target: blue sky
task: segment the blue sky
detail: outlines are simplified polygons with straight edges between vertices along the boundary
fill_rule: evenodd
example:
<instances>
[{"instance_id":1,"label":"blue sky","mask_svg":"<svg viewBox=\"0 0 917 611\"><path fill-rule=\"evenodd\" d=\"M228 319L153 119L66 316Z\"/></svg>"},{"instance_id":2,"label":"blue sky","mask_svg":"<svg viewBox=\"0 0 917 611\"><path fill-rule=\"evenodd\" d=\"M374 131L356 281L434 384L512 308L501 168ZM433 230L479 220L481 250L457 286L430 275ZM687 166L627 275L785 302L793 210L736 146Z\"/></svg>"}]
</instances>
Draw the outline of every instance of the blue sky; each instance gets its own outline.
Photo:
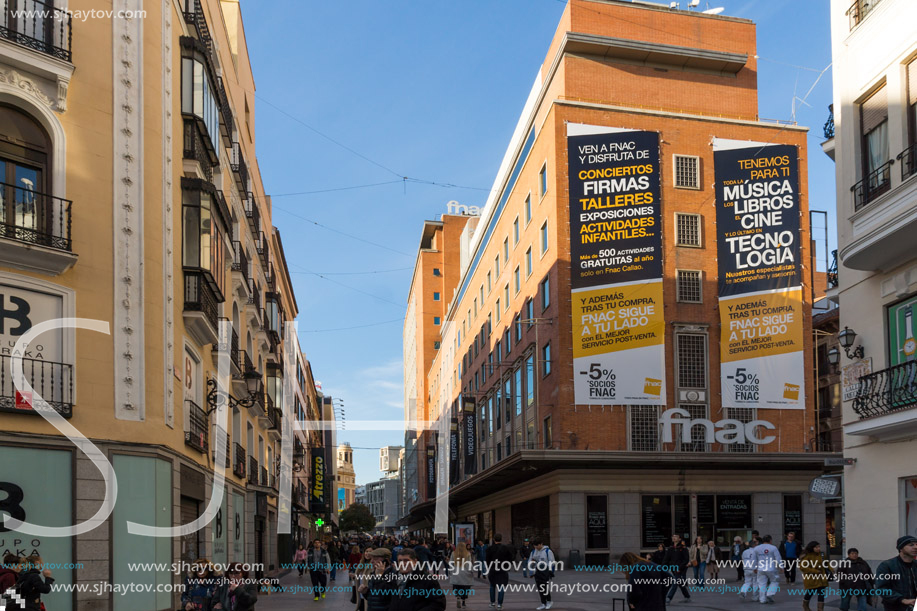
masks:
<instances>
[{"instance_id":1,"label":"blue sky","mask_svg":"<svg viewBox=\"0 0 917 611\"><path fill-rule=\"evenodd\" d=\"M258 160L267 193L272 194L274 224L280 229L298 303L300 340L326 392L345 399L346 419L403 419L401 322L423 221L444 214L449 199L472 205L483 205L524 102L565 6L564 0L474 0L446 2L270 0L270 10L262 10L262 3L242 2L243 19L257 86L255 104ZM829 0L711 0L709 6L725 6L724 14L751 19L757 23L759 66L759 113L762 118L790 120L796 95L796 120L809 128L809 198L811 208L830 211L829 238L834 242L834 165L819 149L832 93L830 69L815 81L830 62ZM358 484L378 479L378 447L403 442L396 432L364 433L343 431L337 438L352 443ZM404 177L455 186L441 186L400 180ZM812 230L819 240L823 232L820 218Z\"/></svg>"}]
</instances>

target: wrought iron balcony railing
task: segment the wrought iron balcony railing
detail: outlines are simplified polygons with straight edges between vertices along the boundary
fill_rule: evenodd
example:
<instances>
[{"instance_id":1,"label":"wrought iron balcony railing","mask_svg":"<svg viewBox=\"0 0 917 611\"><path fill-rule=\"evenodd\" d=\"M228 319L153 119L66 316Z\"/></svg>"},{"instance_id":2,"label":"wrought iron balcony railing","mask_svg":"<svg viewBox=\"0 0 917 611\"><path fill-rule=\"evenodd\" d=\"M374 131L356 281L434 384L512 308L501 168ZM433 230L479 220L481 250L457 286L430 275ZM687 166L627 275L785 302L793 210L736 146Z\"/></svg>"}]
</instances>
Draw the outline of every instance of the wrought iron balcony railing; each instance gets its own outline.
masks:
<instances>
[{"instance_id":1,"label":"wrought iron balcony railing","mask_svg":"<svg viewBox=\"0 0 917 611\"><path fill-rule=\"evenodd\" d=\"M71 44L72 40L72 15L67 11L52 4L35 0L0 0L0 37L25 47L67 62L72 62Z\"/></svg>"},{"instance_id":2,"label":"wrought iron balcony railing","mask_svg":"<svg viewBox=\"0 0 917 611\"><path fill-rule=\"evenodd\" d=\"M248 463L248 482L251 484L258 485L259 481L259 466L257 461L254 456L249 456Z\"/></svg>"},{"instance_id":3,"label":"wrought iron balcony railing","mask_svg":"<svg viewBox=\"0 0 917 611\"><path fill-rule=\"evenodd\" d=\"M0 182L0 222L0 237L21 242L39 245L72 252L71 231L71 201L38 192L28 188Z\"/></svg>"},{"instance_id":4,"label":"wrought iron balcony railing","mask_svg":"<svg viewBox=\"0 0 917 611\"><path fill-rule=\"evenodd\" d=\"M211 63L215 64L214 43L207 24L200 0L184 0L183 14L186 22L190 25L194 26L198 39L204 46L210 56Z\"/></svg>"},{"instance_id":5,"label":"wrought iron balcony railing","mask_svg":"<svg viewBox=\"0 0 917 611\"><path fill-rule=\"evenodd\" d=\"M233 115L232 111L222 77L218 77L217 82L217 95L219 99L220 109L220 119L221 117L220 127L224 145L228 148L232 146Z\"/></svg>"},{"instance_id":6,"label":"wrought iron balcony railing","mask_svg":"<svg viewBox=\"0 0 917 611\"><path fill-rule=\"evenodd\" d=\"M230 364L241 371L242 365L241 352L239 346L239 339L238 334L235 328L230 327L229 337L222 333L218 342L215 347L216 352L228 352L230 360ZM221 317L219 320L220 323L229 322L229 319ZM218 328L222 331L222 323Z\"/></svg>"},{"instance_id":7,"label":"wrought iron balcony railing","mask_svg":"<svg viewBox=\"0 0 917 611\"><path fill-rule=\"evenodd\" d=\"M234 451L233 460L233 472L237 477L244 478L246 474L246 454L244 448L237 442L233 444Z\"/></svg>"},{"instance_id":8,"label":"wrought iron balcony railing","mask_svg":"<svg viewBox=\"0 0 917 611\"><path fill-rule=\"evenodd\" d=\"M228 434L227 434L226 438L225 451L225 455L224 468L230 468L232 464L232 449ZM217 459L216 452L216 438L214 441L214 449L212 453L212 457L215 463Z\"/></svg>"},{"instance_id":9,"label":"wrought iron balcony railing","mask_svg":"<svg viewBox=\"0 0 917 611\"><path fill-rule=\"evenodd\" d=\"M249 263L248 258L240 241L233 241L233 254L232 271L242 272L241 273L247 286L249 283Z\"/></svg>"},{"instance_id":10,"label":"wrought iron balcony railing","mask_svg":"<svg viewBox=\"0 0 917 611\"><path fill-rule=\"evenodd\" d=\"M248 192L248 169L243 155L241 151L241 146L239 142L233 142L231 147L230 166L235 178L238 189L242 193Z\"/></svg>"},{"instance_id":11,"label":"wrought iron balcony railing","mask_svg":"<svg viewBox=\"0 0 917 611\"><path fill-rule=\"evenodd\" d=\"M854 210L858 211L879 196L889 191L891 182L891 166L895 160L890 160L871 172L862 180L851 187L854 197Z\"/></svg>"},{"instance_id":12,"label":"wrought iron balcony railing","mask_svg":"<svg viewBox=\"0 0 917 611\"><path fill-rule=\"evenodd\" d=\"M849 24L850 30L853 30L859 23L863 21L866 17L881 0L855 0L846 13L849 19Z\"/></svg>"},{"instance_id":13,"label":"wrought iron balcony railing","mask_svg":"<svg viewBox=\"0 0 917 611\"><path fill-rule=\"evenodd\" d=\"M217 329L218 317L218 305L219 301L215 293L206 279L203 272L185 270L185 279L184 311L201 311L216 330Z\"/></svg>"},{"instance_id":14,"label":"wrought iron balcony railing","mask_svg":"<svg viewBox=\"0 0 917 611\"><path fill-rule=\"evenodd\" d=\"M275 407L270 410L269 414L269 418L271 423L269 427L281 432L282 422L282 411L279 407Z\"/></svg>"},{"instance_id":15,"label":"wrought iron balcony railing","mask_svg":"<svg viewBox=\"0 0 917 611\"><path fill-rule=\"evenodd\" d=\"M266 235L263 231L259 231L254 235L255 248L263 266L266 266L269 254L268 244Z\"/></svg>"},{"instance_id":16,"label":"wrought iron balcony railing","mask_svg":"<svg viewBox=\"0 0 917 611\"><path fill-rule=\"evenodd\" d=\"M264 487L267 487L268 483L268 472L266 467L262 466L260 469L260 479L259 484Z\"/></svg>"},{"instance_id":17,"label":"wrought iron balcony railing","mask_svg":"<svg viewBox=\"0 0 917 611\"><path fill-rule=\"evenodd\" d=\"M854 411L862 418L877 416L917 407L917 361L909 361L904 363L860 377L857 392L853 404Z\"/></svg>"},{"instance_id":18,"label":"wrought iron balcony railing","mask_svg":"<svg viewBox=\"0 0 917 611\"><path fill-rule=\"evenodd\" d=\"M186 399L186 406L189 412L189 428L185 433L185 444L191 447L202 453L206 453L209 448L209 429L207 416L203 409L194 402Z\"/></svg>"},{"instance_id":19,"label":"wrought iron balcony railing","mask_svg":"<svg viewBox=\"0 0 917 611\"><path fill-rule=\"evenodd\" d=\"M204 179L208 182L213 182L213 168L214 164L209 151L201 134L196 121L192 119L184 119L183 158L199 162Z\"/></svg>"},{"instance_id":20,"label":"wrought iron balcony railing","mask_svg":"<svg viewBox=\"0 0 917 611\"><path fill-rule=\"evenodd\" d=\"M906 180L917 173L917 143L914 143L899 154L896 158L901 164L901 177L902 181Z\"/></svg>"},{"instance_id":21,"label":"wrought iron balcony railing","mask_svg":"<svg viewBox=\"0 0 917 611\"><path fill-rule=\"evenodd\" d=\"M73 399L73 366L69 364L26 358L21 358L23 375L33 390L29 392L17 389L11 374L11 355L1 355L0 360L0 412L27 413L36 413L35 409L52 408L66 419L72 417Z\"/></svg>"},{"instance_id":22,"label":"wrought iron balcony railing","mask_svg":"<svg viewBox=\"0 0 917 611\"><path fill-rule=\"evenodd\" d=\"M254 279L249 279L249 283L250 295L248 303L254 305L256 309L261 310L261 294L260 289Z\"/></svg>"},{"instance_id":23,"label":"wrought iron balcony railing","mask_svg":"<svg viewBox=\"0 0 917 611\"><path fill-rule=\"evenodd\" d=\"M829 116L823 128L823 133L825 138L829 140L835 137L835 128L833 108L833 103L829 107Z\"/></svg>"},{"instance_id":24,"label":"wrought iron balcony railing","mask_svg":"<svg viewBox=\"0 0 917 611\"><path fill-rule=\"evenodd\" d=\"M837 287L839 285L838 274L837 251L836 249L832 251L830 265L827 271L827 285L828 289Z\"/></svg>"},{"instance_id":25,"label":"wrought iron balcony railing","mask_svg":"<svg viewBox=\"0 0 917 611\"><path fill-rule=\"evenodd\" d=\"M246 217L248 220L249 226L253 234L256 235L261 231L260 210L255 202L254 195L250 192L244 192L243 205Z\"/></svg>"}]
</instances>

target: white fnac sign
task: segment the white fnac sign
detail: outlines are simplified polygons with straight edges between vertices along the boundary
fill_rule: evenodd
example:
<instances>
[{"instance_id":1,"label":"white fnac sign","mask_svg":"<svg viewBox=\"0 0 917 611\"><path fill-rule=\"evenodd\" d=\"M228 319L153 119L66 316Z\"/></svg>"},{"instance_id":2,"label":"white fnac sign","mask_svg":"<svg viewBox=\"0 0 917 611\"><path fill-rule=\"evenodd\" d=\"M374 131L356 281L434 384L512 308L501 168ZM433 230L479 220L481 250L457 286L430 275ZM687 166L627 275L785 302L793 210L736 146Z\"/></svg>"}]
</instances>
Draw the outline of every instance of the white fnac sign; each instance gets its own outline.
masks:
<instances>
[{"instance_id":1,"label":"white fnac sign","mask_svg":"<svg viewBox=\"0 0 917 611\"><path fill-rule=\"evenodd\" d=\"M480 215L481 211L480 207L460 204L456 200L447 201L447 214L478 216Z\"/></svg>"},{"instance_id":2,"label":"white fnac sign","mask_svg":"<svg viewBox=\"0 0 917 611\"><path fill-rule=\"evenodd\" d=\"M776 430L776 426L767 421L755 420L746 423L733 419L724 419L715 423L708 419L690 419L690 413L685 409L675 408L664 411L660 419L663 430L663 443L673 443L673 425L681 425L681 442L686 443L692 442L692 430L699 425L705 429L705 443L711 443L715 442L726 445L750 443L756 445L765 445L774 442L776 437L772 435L764 436L759 436L758 429Z\"/></svg>"}]
</instances>

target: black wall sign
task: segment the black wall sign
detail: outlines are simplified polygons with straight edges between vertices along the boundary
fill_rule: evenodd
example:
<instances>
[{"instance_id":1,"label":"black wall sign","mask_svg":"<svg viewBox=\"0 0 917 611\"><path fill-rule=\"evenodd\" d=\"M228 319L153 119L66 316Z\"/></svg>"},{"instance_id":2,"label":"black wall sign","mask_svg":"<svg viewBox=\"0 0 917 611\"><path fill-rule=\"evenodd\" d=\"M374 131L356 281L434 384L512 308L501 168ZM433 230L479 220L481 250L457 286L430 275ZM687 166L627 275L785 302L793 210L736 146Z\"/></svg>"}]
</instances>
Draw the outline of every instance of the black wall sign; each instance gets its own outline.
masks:
<instances>
[{"instance_id":1,"label":"black wall sign","mask_svg":"<svg viewBox=\"0 0 917 611\"><path fill-rule=\"evenodd\" d=\"M715 521L715 497L712 495L697 495L697 520L699 524L713 524Z\"/></svg>"},{"instance_id":2,"label":"black wall sign","mask_svg":"<svg viewBox=\"0 0 917 611\"><path fill-rule=\"evenodd\" d=\"M802 522L802 495L784 495L784 531L781 535L785 536L789 532L795 532L797 541L803 541Z\"/></svg>"},{"instance_id":3,"label":"black wall sign","mask_svg":"<svg viewBox=\"0 0 917 611\"><path fill-rule=\"evenodd\" d=\"M453 418L451 422L450 429L450 487L459 484L459 473L460 461L459 456L460 452L459 447L459 436L457 419Z\"/></svg>"},{"instance_id":4,"label":"black wall sign","mask_svg":"<svg viewBox=\"0 0 917 611\"><path fill-rule=\"evenodd\" d=\"M431 500L435 498L436 494L436 458L435 445L428 445L427 447L426 466L427 500Z\"/></svg>"},{"instance_id":5,"label":"black wall sign","mask_svg":"<svg viewBox=\"0 0 917 611\"><path fill-rule=\"evenodd\" d=\"M464 464L464 471L465 475L476 474L477 437L475 410L475 401L473 397L463 395L462 400L464 417L463 426Z\"/></svg>"},{"instance_id":6,"label":"black wall sign","mask_svg":"<svg viewBox=\"0 0 917 611\"><path fill-rule=\"evenodd\" d=\"M752 507L750 495L717 495L717 528L722 529L739 529L752 528Z\"/></svg>"},{"instance_id":7,"label":"black wall sign","mask_svg":"<svg viewBox=\"0 0 917 611\"><path fill-rule=\"evenodd\" d=\"M324 513L326 508L327 498L325 488L325 480L326 468L323 448L312 449L312 464L310 492L310 511L313 513Z\"/></svg>"},{"instance_id":8,"label":"black wall sign","mask_svg":"<svg viewBox=\"0 0 917 611\"><path fill-rule=\"evenodd\" d=\"M654 548L660 543L668 544L672 534L672 508L670 495L664 495L656 496L648 495L642 497L642 547Z\"/></svg>"}]
</instances>

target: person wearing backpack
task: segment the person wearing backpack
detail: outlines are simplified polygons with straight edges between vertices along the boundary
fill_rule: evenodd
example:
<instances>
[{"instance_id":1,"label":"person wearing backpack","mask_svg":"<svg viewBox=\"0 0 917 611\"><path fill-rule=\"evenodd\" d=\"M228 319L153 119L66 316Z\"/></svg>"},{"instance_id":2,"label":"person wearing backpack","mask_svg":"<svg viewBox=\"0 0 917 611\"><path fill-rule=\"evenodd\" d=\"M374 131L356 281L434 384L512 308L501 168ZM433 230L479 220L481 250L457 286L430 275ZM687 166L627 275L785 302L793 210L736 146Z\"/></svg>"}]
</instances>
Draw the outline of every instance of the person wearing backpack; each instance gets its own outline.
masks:
<instances>
[{"instance_id":1,"label":"person wearing backpack","mask_svg":"<svg viewBox=\"0 0 917 611\"><path fill-rule=\"evenodd\" d=\"M533 541L534 548L529 558L528 563L529 569L532 570L541 601L541 605L536 609L541 610L551 609L553 605L550 592L550 581L554 578L555 558L553 552L549 547L545 546L543 541L540 537L536 537Z\"/></svg>"},{"instance_id":2,"label":"person wearing backpack","mask_svg":"<svg viewBox=\"0 0 917 611\"><path fill-rule=\"evenodd\" d=\"M53 580L51 571L47 569L42 569L42 560L39 555L35 554L23 559L19 565L19 579L15 587L18 589L19 594L25 601L24 611L42 611L41 595L50 593Z\"/></svg>"}]
</instances>

